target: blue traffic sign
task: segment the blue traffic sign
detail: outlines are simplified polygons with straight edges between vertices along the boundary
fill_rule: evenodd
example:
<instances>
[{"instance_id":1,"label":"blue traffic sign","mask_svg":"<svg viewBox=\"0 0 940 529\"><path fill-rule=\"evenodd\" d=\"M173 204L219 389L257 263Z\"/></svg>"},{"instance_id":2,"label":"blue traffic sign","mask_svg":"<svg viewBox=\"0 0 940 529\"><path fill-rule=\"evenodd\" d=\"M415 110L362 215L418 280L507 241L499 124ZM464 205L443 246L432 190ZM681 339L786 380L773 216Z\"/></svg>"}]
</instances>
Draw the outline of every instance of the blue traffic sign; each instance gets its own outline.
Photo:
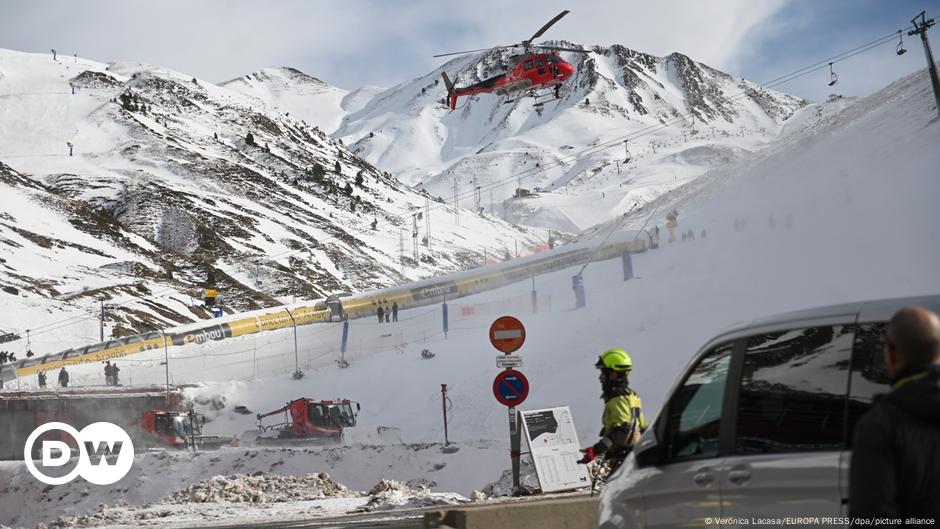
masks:
<instances>
[{"instance_id":1,"label":"blue traffic sign","mask_svg":"<svg viewBox=\"0 0 940 529\"><path fill-rule=\"evenodd\" d=\"M496 377L493 384L493 392L496 399L502 404L506 406L514 406L519 405L526 399L529 389L529 385L525 376L519 371L509 369L499 373Z\"/></svg>"}]
</instances>

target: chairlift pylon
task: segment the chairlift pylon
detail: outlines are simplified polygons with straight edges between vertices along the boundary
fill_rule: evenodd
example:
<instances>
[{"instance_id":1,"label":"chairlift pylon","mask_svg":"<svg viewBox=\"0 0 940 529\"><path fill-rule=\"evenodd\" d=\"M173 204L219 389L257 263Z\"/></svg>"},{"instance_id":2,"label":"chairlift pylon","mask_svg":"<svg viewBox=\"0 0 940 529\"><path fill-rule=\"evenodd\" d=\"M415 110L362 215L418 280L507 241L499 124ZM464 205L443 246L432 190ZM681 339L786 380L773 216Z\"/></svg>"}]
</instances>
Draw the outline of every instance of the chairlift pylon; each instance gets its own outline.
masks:
<instances>
[{"instance_id":1,"label":"chairlift pylon","mask_svg":"<svg viewBox=\"0 0 940 529\"><path fill-rule=\"evenodd\" d=\"M896 54L899 56L904 54L907 50L904 48L903 43L902 31L900 29L898 32L899 38L899 42L897 45L896 50Z\"/></svg>"},{"instance_id":2,"label":"chairlift pylon","mask_svg":"<svg viewBox=\"0 0 940 529\"><path fill-rule=\"evenodd\" d=\"M831 87L833 86L838 82L838 78L837 74L833 71L833 62L829 62L830 72L830 81L827 85Z\"/></svg>"}]
</instances>

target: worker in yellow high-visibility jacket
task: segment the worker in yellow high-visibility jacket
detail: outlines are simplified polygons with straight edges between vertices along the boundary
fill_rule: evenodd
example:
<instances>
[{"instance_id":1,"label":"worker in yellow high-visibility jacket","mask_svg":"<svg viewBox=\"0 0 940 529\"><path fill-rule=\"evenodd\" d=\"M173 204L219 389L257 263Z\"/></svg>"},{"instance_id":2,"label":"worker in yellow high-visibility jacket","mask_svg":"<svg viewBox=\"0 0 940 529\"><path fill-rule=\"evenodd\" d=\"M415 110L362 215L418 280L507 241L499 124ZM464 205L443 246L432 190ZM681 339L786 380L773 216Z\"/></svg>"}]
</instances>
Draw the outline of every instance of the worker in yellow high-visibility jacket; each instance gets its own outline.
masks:
<instances>
[{"instance_id":1,"label":"worker in yellow high-visibility jacket","mask_svg":"<svg viewBox=\"0 0 940 529\"><path fill-rule=\"evenodd\" d=\"M581 450L585 455L578 463L586 464L592 461L598 456L603 455L609 466L611 474L617 469L638 441L641 433L647 429L647 421L642 411L640 398L628 385L628 377L632 370L632 359L623 349L612 349L601 354L595 366L600 370L599 379L603 389L602 398L605 402L603 417L603 424L600 441L590 447Z\"/></svg>"}]
</instances>

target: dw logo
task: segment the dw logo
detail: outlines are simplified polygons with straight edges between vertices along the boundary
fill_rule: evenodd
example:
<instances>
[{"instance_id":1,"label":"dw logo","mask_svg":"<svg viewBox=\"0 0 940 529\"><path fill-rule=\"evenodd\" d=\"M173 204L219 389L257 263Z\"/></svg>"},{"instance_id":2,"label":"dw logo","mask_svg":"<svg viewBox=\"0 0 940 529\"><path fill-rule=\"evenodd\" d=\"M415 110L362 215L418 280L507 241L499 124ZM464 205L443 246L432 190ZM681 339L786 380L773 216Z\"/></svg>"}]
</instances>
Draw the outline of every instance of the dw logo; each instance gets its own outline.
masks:
<instances>
[{"instance_id":1,"label":"dw logo","mask_svg":"<svg viewBox=\"0 0 940 529\"><path fill-rule=\"evenodd\" d=\"M50 485L58 485L68 483L80 475L88 482L99 485L107 485L117 482L129 472L134 460L134 449L131 439L123 429L113 423L99 422L88 425L79 432L67 423L51 422L42 425L32 432L26 442L24 449L24 459L27 467L31 474L43 483ZM79 449L79 455L76 467L64 475L50 476L41 471L33 460L33 449L38 437L51 430L59 430L65 432L73 438ZM71 450L68 444L59 440L42 440L40 450L40 466L48 468L63 467L71 461Z\"/></svg>"}]
</instances>

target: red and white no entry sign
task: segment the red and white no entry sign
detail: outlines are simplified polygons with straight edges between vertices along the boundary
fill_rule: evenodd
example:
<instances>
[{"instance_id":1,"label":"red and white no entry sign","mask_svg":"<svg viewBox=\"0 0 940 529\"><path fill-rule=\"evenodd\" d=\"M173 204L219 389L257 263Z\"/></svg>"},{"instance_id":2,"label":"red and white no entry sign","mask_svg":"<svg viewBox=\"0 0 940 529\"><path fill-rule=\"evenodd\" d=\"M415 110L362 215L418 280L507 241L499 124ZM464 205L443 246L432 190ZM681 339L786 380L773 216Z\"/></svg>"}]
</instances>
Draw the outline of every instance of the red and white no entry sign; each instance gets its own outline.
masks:
<instances>
[{"instance_id":1,"label":"red and white no entry sign","mask_svg":"<svg viewBox=\"0 0 940 529\"><path fill-rule=\"evenodd\" d=\"M523 344L525 340L525 329L521 321L511 316L503 316L494 321L490 328L489 333L490 341L495 348L507 354L509 354L519 349Z\"/></svg>"}]
</instances>

